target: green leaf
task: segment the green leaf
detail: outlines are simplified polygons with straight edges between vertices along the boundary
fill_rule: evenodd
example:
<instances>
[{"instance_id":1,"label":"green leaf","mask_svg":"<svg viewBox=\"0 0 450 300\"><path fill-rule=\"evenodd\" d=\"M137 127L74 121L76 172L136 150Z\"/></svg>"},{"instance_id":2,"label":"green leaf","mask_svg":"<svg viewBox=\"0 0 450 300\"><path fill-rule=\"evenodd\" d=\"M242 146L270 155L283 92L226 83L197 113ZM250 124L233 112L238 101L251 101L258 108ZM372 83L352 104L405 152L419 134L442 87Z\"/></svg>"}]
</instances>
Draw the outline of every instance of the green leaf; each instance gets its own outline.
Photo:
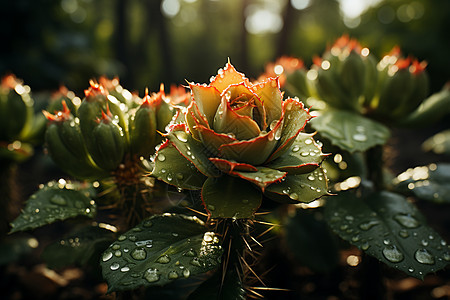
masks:
<instances>
[{"instance_id":1,"label":"green leaf","mask_svg":"<svg viewBox=\"0 0 450 300\"><path fill-rule=\"evenodd\" d=\"M450 85L446 84L441 91L432 95L423 101L421 105L412 113L406 118L399 123L403 126L418 126L429 125L436 122L440 120L446 115L450 113Z\"/></svg>"},{"instance_id":2,"label":"green leaf","mask_svg":"<svg viewBox=\"0 0 450 300\"><path fill-rule=\"evenodd\" d=\"M262 199L262 194L254 185L247 181L242 179L226 175L220 176L222 177L214 178L210 177L206 180L202 190L202 199L205 206L212 218L235 218L239 219L246 218L252 218L259 207L260 207Z\"/></svg>"},{"instance_id":3,"label":"green leaf","mask_svg":"<svg viewBox=\"0 0 450 300\"><path fill-rule=\"evenodd\" d=\"M96 213L96 203L88 197L89 193L66 188L69 185L64 185L54 182L49 182L46 186L42 188L28 199L25 207L21 214L11 223L12 228L11 233L19 231L23 231L36 228L59 220L63 220L79 216L90 217L94 217Z\"/></svg>"},{"instance_id":4,"label":"green leaf","mask_svg":"<svg viewBox=\"0 0 450 300\"><path fill-rule=\"evenodd\" d=\"M449 129L436 134L430 138L425 141L422 145L422 148L426 151L432 151L437 154L441 154L450 155L450 129Z\"/></svg>"},{"instance_id":5,"label":"green leaf","mask_svg":"<svg viewBox=\"0 0 450 300\"><path fill-rule=\"evenodd\" d=\"M320 165L325 156L321 151L321 148L317 145L312 137L314 135L308 134L300 133L291 147L291 150L287 152L278 158L268 163L267 167L283 171L287 171L291 174L299 174L311 172Z\"/></svg>"},{"instance_id":6,"label":"green leaf","mask_svg":"<svg viewBox=\"0 0 450 300\"><path fill-rule=\"evenodd\" d=\"M427 226L426 221L417 208L400 195L384 191L372 194L366 199L358 198L349 192L343 193L336 197L330 198L326 205L325 218L333 230L342 238L388 265L402 271L411 276L423 279L427 273L434 272L443 268L450 262L449 246L434 230Z\"/></svg>"},{"instance_id":7,"label":"green leaf","mask_svg":"<svg viewBox=\"0 0 450 300\"><path fill-rule=\"evenodd\" d=\"M185 132L185 126L179 126L173 128L171 132L167 136L168 138L173 144L180 153L188 160L195 165L195 166L200 172L206 176L218 176L219 171L209 160L206 149L202 143L197 141L190 135Z\"/></svg>"},{"instance_id":8,"label":"green leaf","mask_svg":"<svg viewBox=\"0 0 450 300\"><path fill-rule=\"evenodd\" d=\"M246 299L245 295L246 295L245 291L239 278L235 271L230 271L226 273L226 274L222 284L221 272L217 272L211 277L207 280L202 283L194 292L189 295L188 300L209 300L213 299L222 300L242 300Z\"/></svg>"},{"instance_id":9,"label":"green leaf","mask_svg":"<svg viewBox=\"0 0 450 300\"><path fill-rule=\"evenodd\" d=\"M157 178L169 184L175 185L180 188L193 190L201 188L206 178L203 174L198 171L194 164L193 164L182 155L180 153L169 141L163 143L157 152L155 159L155 166L152 175Z\"/></svg>"},{"instance_id":10,"label":"green leaf","mask_svg":"<svg viewBox=\"0 0 450 300\"><path fill-rule=\"evenodd\" d=\"M258 186L263 190L269 185L277 181L279 181L286 176L287 172L285 172L265 167L257 167L257 171L252 172L242 171L230 171L229 174L239 177L243 179L251 182Z\"/></svg>"},{"instance_id":11,"label":"green leaf","mask_svg":"<svg viewBox=\"0 0 450 300\"><path fill-rule=\"evenodd\" d=\"M330 140L332 144L350 152L361 151L365 151L373 146L385 144L391 134L388 128L382 124L355 113L341 110L327 110L321 115L315 118L310 121L311 126L316 130L324 137Z\"/></svg>"},{"instance_id":12,"label":"green leaf","mask_svg":"<svg viewBox=\"0 0 450 300\"><path fill-rule=\"evenodd\" d=\"M63 239L51 244L45 248L42 257L49 267L54 269L72 265L83 266L94 261L96 265L101 254L114 240L114 233L108 230L95 226L87 226Z\"/></svg>"},{"instance_id":13,"label":"green leaf","mask_svg":"<svg viewBox=\"0 0 450 300\"><path fill-rule=\"evenodd\" d=\"M212 232L208 232L206 226L198 218L167 213L162 215L155 215L145 220L137 226L121 236L104 252L100 263L103 271L103 276L108 282L109 292L134 289L143 286L164 285L178 278L185 278L212 270L220 264L222 252L217 236Z\"/></svg>"},{"instance_id":14,"label":"green leaf","mask_svg":"<svg viewBox=\"0 0 450 300\"><path fill-rule=\"evenodd\" d=\"M327 225L323 220L319 220L316 213L308 210L297 209L295 216L289 217L286 222L285 228L286 238L286 242L289 250L294 256L297 261L316 272L329 272L337 266L339 260L337 243Z\"/></svg>"},{"instance_id":15,"label":"green leaf","mask_svg":"<svg viewBox=\"0 0 450 300\"><path fill-rule=\"evenodd\" d=\"M431 164L427 166L422 166L411 168L397 176L394 181L395 187L399 192L411 193L421 199L431 201L437 203L450 203L450 164L446 163L442 163L438 164Z\"/></svg>"},{"instance_id":16,"label":"green leaf","mask_svg":"<svg viewBox=\"0 0 450 300\"><path fill-rule=\"evenodd\" d=\"M312 172L306 174L292 175L287 175L284 180L270 185L266 188L265 193L266 196L276 201L284 203L293 203L304 202L308 203L325 195L328 195L327 178L322 168L318 168Z\"/></svg>"}]
</instances>

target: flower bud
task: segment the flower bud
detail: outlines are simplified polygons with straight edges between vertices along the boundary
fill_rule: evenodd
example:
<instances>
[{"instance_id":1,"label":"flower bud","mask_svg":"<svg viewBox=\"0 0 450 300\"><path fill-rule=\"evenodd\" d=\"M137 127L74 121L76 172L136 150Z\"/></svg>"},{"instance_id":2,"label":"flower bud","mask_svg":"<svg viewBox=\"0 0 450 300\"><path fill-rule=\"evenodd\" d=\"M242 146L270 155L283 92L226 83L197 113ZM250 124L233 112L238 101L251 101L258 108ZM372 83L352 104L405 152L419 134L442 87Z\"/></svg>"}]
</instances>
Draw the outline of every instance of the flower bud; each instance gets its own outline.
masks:
<instances>
[{"instance_id":1,"label":"flower bud","mask_svg":"<svg viewBox=\"0 0 450 300\"><path fill-rule=\"evenodd\" d=\"M0 140L9 142L24 136L30 129L33 117L33 100L31 99L28 86L24 86L14 75L8 75L3 78L2 79L0 87Z\"/></svg>"}]
</instances>

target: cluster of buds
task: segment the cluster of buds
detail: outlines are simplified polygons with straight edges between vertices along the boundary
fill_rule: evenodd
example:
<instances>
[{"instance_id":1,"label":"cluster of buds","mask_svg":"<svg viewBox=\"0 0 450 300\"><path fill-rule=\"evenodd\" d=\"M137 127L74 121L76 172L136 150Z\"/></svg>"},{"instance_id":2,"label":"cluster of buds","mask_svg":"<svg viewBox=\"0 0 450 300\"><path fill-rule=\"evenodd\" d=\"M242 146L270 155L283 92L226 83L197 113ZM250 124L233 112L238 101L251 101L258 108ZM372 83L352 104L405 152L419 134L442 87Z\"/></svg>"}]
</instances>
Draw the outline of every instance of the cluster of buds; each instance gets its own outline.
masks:
<instances>
[{"instance_id":1,"label":"cluster of buds","mask_svg":"<svg viewBox=\"0 0 450 300\"><path fill-rule=\"evenodd\" d=\"M278 68L280 78L285 77L286 89L291 90L297 88L301 95L321 99L331 108L351 111L366 115L389 122L396 122L407 116L419 106L428 94L428 77L425 71L426 62L421 62L411 57L403 58L398 47L394 47L392 51L378 62L368 48L361 46L358 41L342 35L322 56L313 58L313 64L309 70L305 70L293 72L283 66L296 58L282 58L273 65L269 65L266 74L272 74Z\"/></svg>"},{"instance_id":2,"label":"cluster of buds","mask_svg":"<svg viewBox=\"0 0 450 300\"><path fill-rule=\"evenodd\" d=\"M121 87L117 79L109 80L101 78L98 83L91 81L90 86L85 92L85 96L82 100L76 97L68 97L68 93L60 97L57 105L61 105L62 109L54 113L44 112L49 122L46 133L46 143L48 151L55 162L67 173L78 179L101 179L113 175L120 165L129 162L138 163L150 157L155 151L155 146L161 142L162 138L158 132L164 132L165 127L172 119L175 111L172 105L170 95L166 95L162 84L159 92L149 95L147 90L143 99ZM176 89L176 98L181 97ZM185 102L189 99L189 94L186 94Z\"/></svg>"},{"instance_id":3,"label":"cluster of buds","mask_svg":"<svg viewBox=\"0 0 450 300\"><path fill-rule=\"evenodd\" d=\"M0 86L0 160L22 161L31 155L33 151L32 146L28 143L33 142L43 128L44 123L34 113L34 103L30 93L30 87L24 84L12 74L2 78Z\"/></svg>"}]
</instances>

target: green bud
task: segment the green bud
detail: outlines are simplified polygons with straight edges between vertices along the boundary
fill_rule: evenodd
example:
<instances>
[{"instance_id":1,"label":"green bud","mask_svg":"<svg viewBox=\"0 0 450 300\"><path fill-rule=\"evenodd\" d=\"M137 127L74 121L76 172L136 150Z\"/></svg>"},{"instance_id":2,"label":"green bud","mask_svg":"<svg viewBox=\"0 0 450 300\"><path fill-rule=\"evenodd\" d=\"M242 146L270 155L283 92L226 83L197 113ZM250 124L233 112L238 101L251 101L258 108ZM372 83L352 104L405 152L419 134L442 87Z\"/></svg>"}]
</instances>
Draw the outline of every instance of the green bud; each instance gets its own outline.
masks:
<instances>
[{"instance_id":1,"label":"green bud","mask_svg":"<svg viewBox=\"0 0 450 300\"><path fill-rule=\"evenodd\" d=\"M151 104L149 101L150 96L146 95L143 102L136 112L133 118L129 121L130 142L131 150L134 155L147 157L154 153L154 148L156 145L156 139L157 135L156 128L157 124L155 112L155 108Z\"/></svg>"}]
</instances>

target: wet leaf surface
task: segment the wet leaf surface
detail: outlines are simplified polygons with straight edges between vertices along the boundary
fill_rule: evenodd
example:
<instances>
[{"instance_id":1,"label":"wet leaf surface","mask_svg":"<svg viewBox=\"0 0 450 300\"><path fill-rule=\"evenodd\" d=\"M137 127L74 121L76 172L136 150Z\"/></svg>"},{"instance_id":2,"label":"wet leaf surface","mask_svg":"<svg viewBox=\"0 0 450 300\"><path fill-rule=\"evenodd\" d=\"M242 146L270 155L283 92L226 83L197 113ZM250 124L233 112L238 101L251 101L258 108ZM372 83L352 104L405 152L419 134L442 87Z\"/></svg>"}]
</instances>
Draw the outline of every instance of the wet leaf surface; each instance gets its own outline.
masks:
<instances>
[{"instance_id":1,"label":"wet leaf surface","mask_svg":"<svg viewBox=\"0 0 450 300\"><path fill-rule=\"evenodd\" d=\"M64 185L54 182L50 182L34 194L27 200L26 205L22 212L11 224L12 228L10 233L32 229L58 221L80 216L93 218L96 213L96 204L91 198L90 200L88 191L69 189Z\"/></svg>"},{"instance_id":2,"label":"wet leaf surface","mask_svg":"<svg viewBox=\"0 0 450 300\"><path fill-rule=\"evenodd\" d=\"M415 206L408 202L403 196L388 192L381 192L370 195L367 199L358 198L347 192L329 199L326 206L325 218L333 230L343 239L356 246L370 255L375 257L389 266L400 270L411 276L423 279L427 273L434 272L443 268L450 263L450 249L446 242L431 228L427 224L425 219Z\"/></svg>"},{"instance_id":3,"label":"wet leaf surface","mask_svg":"<svg viewBox=\"0 0 450 300\"><path fill-rule=\"evenodd\" d=\"M311 126L318 131L321 135L331 141L331 143L349 152L361 151L365 151L373 146L385 144L390 136L390 132L388 128L380 123L351 112L339 110L328 110L321 115L315 118L310 121Z\"/></svg>"},{"instance_id":4,"label":"wet leaf surface","mask_svg":"<svg viewBox=\"0 0 450 300\"><path fill-rule=\"evenodd\" d=\"M166 214L153 216L145 220L134 228L120 236L103 254L100 262L104 277L108 283L108 292L135 289L141 286L165 285L177 279L186 278L214 269L220 264L222 252L218 238L213 232L209 232L199 218L166 213Z\"/></svg>"}]
</instances>

